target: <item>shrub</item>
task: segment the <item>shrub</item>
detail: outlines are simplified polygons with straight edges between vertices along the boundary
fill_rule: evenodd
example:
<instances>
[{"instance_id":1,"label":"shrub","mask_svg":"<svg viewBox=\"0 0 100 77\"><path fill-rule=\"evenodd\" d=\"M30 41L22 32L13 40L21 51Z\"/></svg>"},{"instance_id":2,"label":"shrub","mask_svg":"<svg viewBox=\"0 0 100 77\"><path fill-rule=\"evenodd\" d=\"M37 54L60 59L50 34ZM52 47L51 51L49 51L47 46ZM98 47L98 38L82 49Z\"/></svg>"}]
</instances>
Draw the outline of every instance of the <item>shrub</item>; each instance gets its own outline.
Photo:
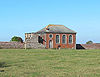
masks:
<instances>
[{"instance_id":1,"label":"shrub","mask_svg":"<svg viewBox=\"0 0 100 77\"><path fill-rule=\"evenodd\" d=\"M87 42L85 43L87 44L93 44L93 41L89 41Z\"/></svg>"},{"instance_id":2,"label":"shrub","mask_svg":"<svg viewBox=\"0 0 100 77\"><path fill-rule=\"evenodd\" d=\"M11 38L11 41L19 42L23 43L23 41L21 37L20 37L15 36Z\"/></svg>"}]
</instances>

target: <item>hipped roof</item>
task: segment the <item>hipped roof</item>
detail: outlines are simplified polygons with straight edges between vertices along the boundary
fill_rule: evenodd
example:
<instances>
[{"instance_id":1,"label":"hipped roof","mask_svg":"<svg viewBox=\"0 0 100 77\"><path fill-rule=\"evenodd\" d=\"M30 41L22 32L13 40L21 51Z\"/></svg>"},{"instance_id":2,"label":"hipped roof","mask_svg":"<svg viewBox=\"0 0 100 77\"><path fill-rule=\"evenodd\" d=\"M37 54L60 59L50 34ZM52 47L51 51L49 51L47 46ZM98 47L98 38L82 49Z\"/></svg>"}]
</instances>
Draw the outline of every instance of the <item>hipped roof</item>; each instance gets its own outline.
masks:
<instances>
[{"instance_id":1,"label":"hipped roof","mask_svg":"<svg viewBox=\"0 0 100 77\"><path fill-rule=\"evenodd\" d=\"M49 24L49 25L35 33L76 33L76 32L70 29L63 25L57 25Z\"/></svg>"}]
</instances>

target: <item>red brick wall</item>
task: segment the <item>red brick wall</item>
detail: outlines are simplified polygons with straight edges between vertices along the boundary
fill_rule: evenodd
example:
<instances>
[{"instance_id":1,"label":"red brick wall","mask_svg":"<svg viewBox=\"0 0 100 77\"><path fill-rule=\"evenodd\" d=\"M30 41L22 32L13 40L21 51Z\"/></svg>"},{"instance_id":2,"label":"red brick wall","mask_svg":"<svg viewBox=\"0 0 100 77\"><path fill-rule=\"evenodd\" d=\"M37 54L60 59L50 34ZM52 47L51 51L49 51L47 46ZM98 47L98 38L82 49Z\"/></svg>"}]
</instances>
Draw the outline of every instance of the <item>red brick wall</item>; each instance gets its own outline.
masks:
<instances>
[{"instance_id":1,"label":"red brick wall","mask_svg":"<svg viewBox=\"0 0 100 77\"><path fill-rule=\"evenodd\" d=\"M51 34L47 33L46 36L46 48L49 48L49 40L53 40L53 48L57 48L59 44L61 47L62 48L73 48L71 49L76 48L76 34L65 34L66 36L66 42L67 40L66 44L62 44L62 35L64 34L59 34L60 36L60 43L58 44L56 44L56 34L52 34L53 36L53 38L49 38L49 35ZM73 37L73 43L71 44L69 44L68 40L69 42L69 35L72 35ZM45 44L45 43L44 42L44 44Z\"/></svg>"}]
</instances>

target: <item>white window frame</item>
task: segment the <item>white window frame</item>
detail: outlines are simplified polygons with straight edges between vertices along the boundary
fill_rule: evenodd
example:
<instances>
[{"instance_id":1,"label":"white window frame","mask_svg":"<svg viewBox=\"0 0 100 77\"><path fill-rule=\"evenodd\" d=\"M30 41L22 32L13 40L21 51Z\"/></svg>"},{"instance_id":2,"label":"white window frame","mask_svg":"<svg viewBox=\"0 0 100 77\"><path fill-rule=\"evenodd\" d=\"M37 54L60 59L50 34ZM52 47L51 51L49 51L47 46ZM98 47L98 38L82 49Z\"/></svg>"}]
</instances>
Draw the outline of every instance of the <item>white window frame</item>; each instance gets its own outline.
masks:
<instances>
[{"instance_id":1,"label":"white window frame","mask_svg":"<svg viewBox=\"0 0 100 77\"><path fill-rule=\"evenodd\" d=\"M60 34L56 34L56 36L59 35L59 43L57 43L55 44L60 44ZM56 42L56 40L54 41ZM56 37L55 36L55 38L56 38Z\"/></svg>"},{"instance_id":2,"label":"white window frame","mask_svg":"<svg viewBox=\"0 0 100 77\"><path fill-rule=\"evenodd\" d=\"M68 42L69 44L73 44L73 35L71 34L70 34L68 37ZM72 43L69 43L69 37L71 35L72 37Z\"/></svg>"},{"instance_id":3,"label":"white window frame","mask_svg":"<svg viewBox=\"0 0 100 77\"><path fill-rule=\"evenodd\" d=\"M67 39L66 34L63 34L62 37L62 44L66 44L67 42L66 37ZM65 43L63 43L63 35L65 35Z\"/></svg>"},{"instance_id":4,"label":"white window frame","mask_svg":"<svg viewBox=\"0 0 100 77\"><path fill-rule=\"evenodd\" d=\"M30 33L30 39L32 37Z\"/></svg>"}]
</instances>

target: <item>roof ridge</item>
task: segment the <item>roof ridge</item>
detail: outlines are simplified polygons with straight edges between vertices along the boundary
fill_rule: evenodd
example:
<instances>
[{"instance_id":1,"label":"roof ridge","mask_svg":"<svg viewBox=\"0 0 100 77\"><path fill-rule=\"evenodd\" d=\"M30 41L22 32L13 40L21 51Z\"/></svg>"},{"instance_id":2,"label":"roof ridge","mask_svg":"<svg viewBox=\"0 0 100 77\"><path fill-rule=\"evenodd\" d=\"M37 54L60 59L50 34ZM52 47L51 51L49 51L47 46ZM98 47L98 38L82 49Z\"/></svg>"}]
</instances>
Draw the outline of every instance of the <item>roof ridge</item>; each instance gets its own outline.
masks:
<instances>
[{"instance_id":1,"label":"roof ridge","mask_svg":"<svg viewBox=\"0 0 100 77\"><path fill-rule=\"evenodd\" d=\"M54 24L50 24L48 25L44 28L48 28L50 26L63 26L65 25L60 25Z\"/></svg>"},{"instance_id":2,"label":"roof ridge","mask_svg":"<svg viewBox=\"0 0 100 77\"><path fill-rule=\"evenodd\" d=\"M55 24L50 24L47 26L63 26L65 25Z\"/></svg>"}]
</instances>

